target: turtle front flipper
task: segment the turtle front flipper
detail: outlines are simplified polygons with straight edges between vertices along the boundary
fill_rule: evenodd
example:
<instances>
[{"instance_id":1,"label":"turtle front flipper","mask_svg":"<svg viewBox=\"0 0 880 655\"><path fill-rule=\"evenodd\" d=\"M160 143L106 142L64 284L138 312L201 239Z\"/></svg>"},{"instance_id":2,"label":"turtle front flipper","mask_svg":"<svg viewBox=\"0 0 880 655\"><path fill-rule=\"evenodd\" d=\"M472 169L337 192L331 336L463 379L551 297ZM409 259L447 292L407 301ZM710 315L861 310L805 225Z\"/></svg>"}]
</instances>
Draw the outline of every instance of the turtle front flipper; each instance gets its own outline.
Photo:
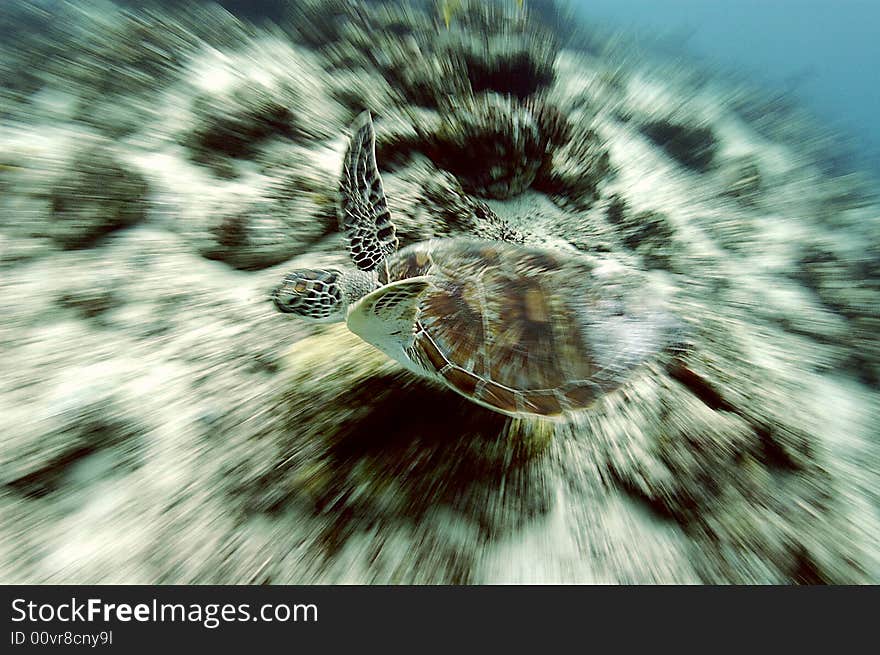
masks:
<instances>
[{"instance_id":1,"label":"turtle front flipper","mask_svg":"<svg viewBox=\"0 0 880 655\"><path fill-rule=\"evenodd\" d=\"M412 363L406 351L412 344L415 323L418 317L420 300L433 287L432 276L420 276L391 283L376 290L359 300L350 310L347 317L348 328L365 341L378 348L396 360L412 368Z\"/></svg>"},{"instance_id":2,"label":"turtle front flipper","mask_svg":"<svg viewBox=\"0 0 880 655\"><path fill-rule=\"evenodd\" d=\"M372 271L390 254L396 251L398 244L395 228L392 222L375 158L375 134L369 111L365 111L359 115L352 126L352 136L345 156L339 184L339 209L340 227L348 241L349 254L357 267L365 271Z\"/></svg>"}]
</instances>

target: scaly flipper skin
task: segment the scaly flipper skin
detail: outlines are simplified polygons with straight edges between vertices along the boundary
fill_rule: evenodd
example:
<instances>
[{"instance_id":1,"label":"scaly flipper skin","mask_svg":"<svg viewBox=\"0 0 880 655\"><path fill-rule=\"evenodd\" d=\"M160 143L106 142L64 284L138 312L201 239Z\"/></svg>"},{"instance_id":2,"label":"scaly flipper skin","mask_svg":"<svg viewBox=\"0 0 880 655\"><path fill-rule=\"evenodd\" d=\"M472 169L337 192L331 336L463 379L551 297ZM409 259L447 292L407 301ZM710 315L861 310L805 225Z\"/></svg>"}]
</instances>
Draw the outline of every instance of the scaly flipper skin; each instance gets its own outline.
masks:
<instances>
[{"instance_id":1,"label":"scaly flipper skin","mask_svg":"<svg viewBox=\"0 0 880 655\"><path fill-rule=\"evenodd\" d=\"M409 357L405 351L411 344L418 315L421 298L432 288L432 278L428 276L419 276L391 283L376 290L359 300L349 311L347 321L349 329L367 342L375 346L403 363L409 362Z\"/></svg>"},{"instance_id":2,"label":"scaly flipper skin","mask_svg":"<svg viewBox=\"0 0 880 655\"><path fill-rule=\"evenodd\" d=\"M397 250L398 242L376 163L375 150L375 133L369 112L365 111L358 116L352 126L352 136L345 156L339 184L339 211L340 227L347 239L350 256L357 267L365 271L373 271L390 254Z\"/></svg>"}]
</instances>

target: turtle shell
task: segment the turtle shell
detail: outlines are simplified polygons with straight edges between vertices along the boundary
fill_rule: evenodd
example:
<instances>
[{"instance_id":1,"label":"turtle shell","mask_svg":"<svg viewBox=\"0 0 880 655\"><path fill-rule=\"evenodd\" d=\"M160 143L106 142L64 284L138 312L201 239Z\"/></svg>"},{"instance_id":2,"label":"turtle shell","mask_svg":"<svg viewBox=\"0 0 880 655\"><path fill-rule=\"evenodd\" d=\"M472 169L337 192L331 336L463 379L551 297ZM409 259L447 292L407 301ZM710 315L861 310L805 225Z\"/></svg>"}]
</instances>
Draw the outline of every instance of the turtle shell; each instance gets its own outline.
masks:
<instances>
[{"instance_id":1,"label":"turtle shell","mask_svg":"<svg viewBox=\"0 0 880 655\"><path fill-rule=\"evenodd\" d=\"M608 267L579 255L498 242L446 239L418 243L389 258L388 275L380 274L381 283L431 274L436 285L421 298L412 344L406 351L414 362L472 400L506 414L555 416L589 407L597 397L619 386L633 368L655 353L666 343L664 332L671 322L645 295L643 286Z\"/></svg>"}]
</instances>

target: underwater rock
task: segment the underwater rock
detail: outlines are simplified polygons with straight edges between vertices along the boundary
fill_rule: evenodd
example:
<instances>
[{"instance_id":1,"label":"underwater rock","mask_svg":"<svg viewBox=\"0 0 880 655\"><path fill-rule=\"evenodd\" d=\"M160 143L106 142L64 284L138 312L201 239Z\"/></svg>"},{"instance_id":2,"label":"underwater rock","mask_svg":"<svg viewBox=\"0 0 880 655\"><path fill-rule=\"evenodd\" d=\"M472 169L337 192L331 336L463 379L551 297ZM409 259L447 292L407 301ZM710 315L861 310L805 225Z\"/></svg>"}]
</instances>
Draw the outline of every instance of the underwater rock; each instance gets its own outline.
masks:
<instances>
[{"instance_id":1,"label":"underwater rock","mask_svg":"<svg viewBox=\"0 0 880 655\"><path fill-rule=\"evenodd\" d=\"M460 59L453 56L436 55L431 53L411 52L403 52L401 59L388 69L394 73L387 74L393 84L398 88L407 100L417 106L435 108L452 99L471 97L473 91Z\"/></svg>"},{"instance_id":2,"label":"underwater rock","mask_svg":"<svg viewBox=\"0 0 880 655\"><path fill-rule=\"evenodd\" d=\"M554 40L538 35L531 35L527 38L515 40L505 35L483 40L475 39L465 42L462 57L465 65L469 82L474 93L490 92L513 96L522 99L530 97L551 85L555 77L554 66L558 49Z\"/></svg>"},{"instance_id":3,"label":"underwater rock","mask_svg":"<svg viewBox=\"0 0 880 655\"><path fill-rule=\"evenodd\" d=\"M292 33L295 40L314 49L321 49L340 40L346 32L358 27L364 29L373 28L371 20L378 12L369 9L362 3L345 0L297 0L289 3L285 18L281 24Z\"/></svg>"},{"instance_id":4,"label":"underwater rock","mask_svg":"<svg viewBox=\"0 0 880 655\"><path fill-rule=\"evenodd\" d=\"M452 185L461 188L455 179L422 159L418 159L405 168L382 176L389 209L393 217L397 236L400 241L401 247L433 238L448 236L455 230L457 213L452 217L445 215L426 204L424 190L427 185L443 185L442 181L447 175Z\"/></svg>"},{"instance_id":5,"label":"underwater rock","mask_svg":"<svg viewBox=\"0 0 880 655\"><path fill-rule=\"evenodd\" d=\"M418 107L435 108L450 98L465 97L473 94L463 59L457 52L438 50L435 31L432 27L428 32L418 38L412 36L402 37L393 32L353 29L347 33L345 39L323 50L335 69L359 72L365 69L378 71L386 81L406 102Z\"/></svg>"},{"instance_id":6,"label":"underwater rock","mask_svg":"<svg viewBox=\"0 0 880 655\"><path fill-rule=\"evenodd\" d=\"M4 457L0 466L0 484L25 496L38 497L56 490L73 465L102 450L124 446L127 452L117 454L127 457L135 456L134 441L143 430L118 393L118 388L124 384L126 373L104 363L70 368L59 373L46 397L29 400L3 412Z\"/></svg>"},{"instance_id":7,"label":"underwater rock","mask_svg":"<svg viewBox=\"0 0 880 655\"><path fill-rule=\"evenodd\" d=\"M484 95L441 111L441 123L434 133L425 136L429 141L427 153L435 163L456 175L467 190L486 197L503 199L519 194L532 184L541 166L554 147L565 138L564 120L542 120L549 112L543 113L530 103L521 103L512 98L489 94Z\"/></svg>"},{"instance_id":8,"label":"underwater rock","mask_svg":"<svg viewBox=\"0 0 880 655\"><path fill-rule=\"evenodd\" d=\"M0 268L17 265L30 259L43 256L50 253L53 250L51 242L47 239L40 240L28 237L14 236L0 233Z\"/></svg>"},{"instance_id":9,"label":"underwater rock","mask_svg":"<svg viewBox=\"0 0 880 655\"><path fill-rule=\"evenodd\" d=\"M77 42L73 51L79 66L64 65L63 74L69 76L72 72L78 87L96 96L137 94L153 90L158 85L166 84L179 74L186 57L201 46L201 40L182 25L180 21L157 13L120 11L107 13L86 9L90 23L70 23L82 30L73 37ZM200 18L206 19L210 12L205 11Z\"/></svg>"},{"instance_id":10,"label":"underwater rock","mask_svg":"<svg viewBox=\"0 0 880 655\"><path fill-rule=\"evenodd\" d=\"M874 388L880 388L880 341L877 337L880 332L880 318L876 314L853 317L849 322L851 343L851 353L847 368L853 372L856 377L864 383Z\"/></svg>"},{"instance_id":11,"label":"underwater rock","mask_svg":"<svg viewBox=\"0 0 880 655\"><path fill-rule=\"evenodd\" d=\"M610 197L606 210L606 217L609 223L616 226L623 225L627 218L627 214L629 208L625 198L618 194L615 194Z\"/></svg>"},{"instance_id":12,"label":"underwater rock","mask_svg":"<svg viewBox=\"0 0 880 655\"><path fill-rule=\"evenodd\" d=\"M96 276L84 281L65 290L58 296L57 301L58 306L67 309L72 310L81 317L87 319L95 319L100 317L110 310L120 305L119 291L112 282L105 277L100 279Z\"/></svg>"},{"instance_id":13,"label":"underwater rock","mask_svg":"<svg viewBox=\"0 0 880 655\"><path fill-rule=\"evenodd\" d=\"M341 127L339 108L329 97L319 67L306 56L278 39L269 38L253 42L245 51L233 53L212 50L195 57L190 64L186 77L196 90L195 95L188 101L189 124L184 127L179 139L189 151L194 162L210 166L222 177L233 177L236 169L229 160L254 158L261 147L272 140L295 141L319 140L335 136L334 130Z\"/></svg>"},{"instance_id":14,"label":"underwater rock","mask_svg":"<svg viewBox=\"0 0 880 655\"><path fill-rule=\"evenodd\" d=\"M854 247L850 244L842 244L835 240L827 239L816 243L805 244L798 262L799 267L795 274L812 288L823 302L836 311L847 317L854 317L864 315L873 308L880 295L880 252L866 252L858 255L848 252Z\"/></svg>"},{"instance_id":15,"label":"underwater rock","mask_svg":"<svg viewBox=\"0 0 880 655\"><path fill-rule=\"evenodd\" d=\"M805 245L797 263L798 267L793 273L794 277L803 282L815 292L821 302L848 320L851 351L849 366L862 381L875 386L880 384L880 343L877 338L877 329L880 324L878 308L880 304L880 246L860 253L850 252L857 244L843 244L829 238L823 241Z\"/></svg>"},{"instance_id":16,"label":"underwater rock","mask_svg":"<svg viewBox=\"0 0 880 655\"><path fill-rule=\"evenodd\" d=\"M203 201L180 218L178 228L190 241L198 252L207 258L222 261L235 268L246 270L256 270L280 263L306 250L310 245L330 231L335 221L326 201L333 197L323 198L326 192L311 192L303 186L301 179L293 176L285 180L276 181L257 193L246 193L233 190L217 194L207 202Z\"/></svg>"},{"instance_id":17,"label":"underwater rock","mask_svg":"<svg viewBox=\"0 0 880 655\"><path fill-rule=\"evenodd\" d=\"M739 211L734 207L726 210L710 213L695 218L695 222L707 232L719 246L729 251L742 254L754 251L761 247L761 231L758 223L751 213Z\"/></svg>"},{"instance_id":18,"label":"underwater rock","mask_svg":"<svg viewBox=\"0 0 880 655\"><path fill-rule=\"evenodd\" d=\"M375 124L376 136L376 149L377 165L381 171L394 170L408 164L412 158L424 150L423 133L432 131L439 125L440 119L437 112L420 108L410 107L405 109L385 108L380 113L381 119Z\"/></svg>"},{"instance_id":19,"label":"underwater rock","mask_svg":"<svg viewBox=\"0 0 880 655\"><path fill-rule=\"evenodd\" d=\"M489 240L496 240L514 243L525 243L525 236L507 222L497 216L486 204L467 195L454 177L448 174L441 173L426 180L421 186L422 192L422 204L429 215L442 218L450 229L450 235L458 232Z\"/></svg>"},{"instance_id":20,"label":"underwater rock","mask_svg":"<svg viewBox=\"0 0 880 655\"><path fill-rule=\"evenodd\" d=\"M452 53L461 60L474 93L491 92L525 99L550 86L554 79L554 69L559 47L556 37L516 8L494 3L463 2L449 28L439 39L443 52Z\"/></svg>"},{"instance_id":21,"label":"underwater rock","mask_svg":"<svg viewBox=\"0 0 880 655\"><path fill-rule=\"evenodd\" d=\"M676 258L680 253L681 245L677 243L675 231L666 216L659 212L649 211L632 213L627 207L624 200L619 196L613 196L606 211L606 216L615 228L621 241L626 248L641 256L646 268L657 268L676 271Z\"/></svg>"},{"instance_id":22,"label":"underwater rock","mask_svg":"<svg viewBox=\"0 0 880 655\"><path fill-rule=\"evenodd\" d=\"M717 140L711 128L704 126L692 126L674 123L664 120L655 120L642 125L641 132L654 143L659 146L671 157L684 166L700 172L705 172L711 168L717 148Z\"/></svg>"},{"instance_id":23,"label":"underwater rock","mask_svg":"<svg viewBox=\"0 0 880 655\"><path fill-rule=\"evenodd\" d=\"M292 33L295 40L319 52L331 68L355 70L374 69L386 75L394 75L394 69L405 62L421 49L424 56L431 54L430 46L437 33L435 25L427 13L414 5L383 2L365 2L342 0L300 0L290 4L288 19L281 25Z\"/></svg>"},{"instance_id":24,"label":"underwater rock","mask_svg":"<svg viewBox=\"0 0 880 655\"><path fill-rule=\"evenodd\" d=\"M389 207L393 214L398 235L403 246L427 239L466 235L492 240L523 243L525 239L522 233L500 218L483 202L469 196L455 177L449 173L437 169L427 161L421 160L409 166L393 177L386 177L385 184Z\"/></svg>"},{"instance_id":25,"label":"underwater rock","mask_svg":"<svg viewBox=\"0 0 880 655\"><path fill-rule=\"evenodd\" d=\"M116 7L109 3L79 3L75 5L60 5L49 11L32 8L33 30L11 30L10 55L21 60L20 66L10 69L10 78L32 91L49 89L69 95L71 118L109 136L118 137L138 131L145 122L157 118L156 91L180 77L188 58L207 43L214 46L238 44L252 37L254 33L228 13L212 4L194 4L170 14L152 9ZM43 110L28 103L21 111L30 110L31 114Z\"/></svg>"},{"instance_id":26,"label":"underwater rock","mask_svg":"<svg viewBox=\"0 0 880 655\"><path fill-rule=\"evenodd\" d=\"M571 142L576 132L570 119L553 104L543 99L531 99L524 103L537 121L540 131L550 147L554 149L559 148Z\"/></svg>"},{"instance_id":27,"label":"underwater rock","mask_svg":"<svg viewBox=\"0 0 880 655\"><path fill-rule=\"evenodd\" d=\"M739 202L745 205L753 205L759 197L762 190L762 178L760 168L757 161L750 157L741 157L725 165L722 174L723 195L735 198Z\"/></svg>"},{"instance_id":28,"label":"underwater rock","mask_svg":"<svg viewBox=\"0 0 880 655\"><path fill-rule=\"evenodd\" d=\"M807 407L791 414L797 381L780 375L766 357L772 351L763 347L743 323L707 314L689 338L692 343L688 351L668 363L666 376L658 369L608 400L587 418L600 449L606 453L612 477L633 495L644 500L653 511L682 525L702 553L694 552L693 560L705 582L754 582L762 580L780 583L855 582L865 575L856 563L863 556L850 519L834 490L841 484L828 473L811 433ZM726 322L727 330L718 330L717 321Z\"/></svg>"},{"instance_id":29,"label":"underwater rock","mask_svg":"<svg viewBox=\"0 0 880 655\"><path fill-rule=\"evenodd\" d=\"M95 244L102 237L115 230L136 224L146 218L151 206L151 191L145 179L129 159L125 150L91 131L37 124L32 126L14 125L2 134L4 152L0 164L0 228L7 236L11 250L0 258L9 261L26 259L55 248L84 248ZM35 240L29 245L23 239Z\"/></svg>"},{"instance_id":30,"label":"underwater rock","mask_svg":"<svg viewBox=\"0 0 880 655\"><path fill-rule=\"evenodd\" d=\"M616 66L602 59L571 50L563 50L558 56L556 64L556 77L552 86L546 93L546 99L564 113L573 124L587 126L593 124L598 115L603 114L622 123L628 122L631 118L621 114L630 110L628 99L629 72L625 67Z\"/></svg>"},{"instance_id":31,"label":"underwater rock","mask_svg":"<svg viewBox=\"0 0 880 655\"><path fill-rule=\"evenodd\" d=\"M615 250L613 234L599 212L582 212L560 202L558 197L554 198L540 191L530 190L515 199L508 201L490 201L490 205L495 212L521 232L527 244L559 250L566 252L574 249L602 257Z\"/></svg>"},{"instance_id":32,"label":"underwater rock","mask_svg":"<svg viewBox=\"0 0 880 655\"><path fill-rule=\"evenodd\" d=\"M587 209L598 199L600 183L613 172L608 152L596 132L589 129L578 128L573 130L566 143L552 151L542 164L536 175L534 188L550 195L557 199L563 204L569 204L578 209Z\"/></svg>"},{"instance_id":33,"label":"underwater rock","mask_svg":"<svg viewBox=\"0 0 880 655\"><path fill-rule=\"evenodd\" d=\"M442 19L415 6L401 6L384 3L366 5L328 0L312 1L294 5L291 22L297 39L307 45L321 51L335 68L353 70L376 69L412 104L433 109L452 99L467 98L475 93L492 92L524 99L549 86L554 78L554 65L558 50L556 39L538 24L527 20L525 15L514 13L492 4L466 2L448 26L444 27Z\"/></svg>"},{"instance_id":34,"label":"underwater rock","mask_svg":"<svg viewBox=\"0 0 880 655\"><path fill-rule=\"evenodd\" d=\"M185 143L190 150L194 161L204 164L210 164L213 157L230 157L243 159L252 157L260 142L270 137L292 138L294 134L294 118L285 100L266 90L260 90L247 85L221 98L210 96L201 96L194 99L192 109L198 121L196 128L186 136Z\"/></svg>"},{"instance_id":35,"label":"underwater rock","mask_svg":"<svg viewBox=\"0 0 880 655\"><path fill-rule=\"evenodd\" d=\"M64 248L79 248L91 246L99 239L112 231L138 223L146 217L149 204L148 186L144 178L131 166L124 162L120 154L109 142L87 133L59 138L60 151L35 152L22 162L22 166L13 173L18 182L5 197L7 208L13 211L16 220L2 225L11 237L28 236L45 237Z\"/></svg>"},{"instance_id":36,"label":"underwater rock","mask_svg":"<svg viewBox=\"0 0 880 655\"><path fill-rule=\"evenodd\" d=\"M380 116L385 117L392 108L405 106L406 102L402 93L391 86L385 78L375 71L338 69L328 76L327 83L329 95L348 111L345 123L350 124L358 114L365 110L369 110L374 117Z\"/></svg>"},{"instance_id":37,"label":"underwater rock","mask_svg":"<svg viewBox=\"0 0 880 655\"><path fill-rule=\"evenodd\" d=\"M65 247L79 247L88 245L99 237L116 229L132 225L144 219L146 215L148 188L143 176L122 163L109 145L97 144L79 151L75 154L68 170L53 183L50 195L51 216L47 225L50 236Z\"/></svg>"}]
</instances>

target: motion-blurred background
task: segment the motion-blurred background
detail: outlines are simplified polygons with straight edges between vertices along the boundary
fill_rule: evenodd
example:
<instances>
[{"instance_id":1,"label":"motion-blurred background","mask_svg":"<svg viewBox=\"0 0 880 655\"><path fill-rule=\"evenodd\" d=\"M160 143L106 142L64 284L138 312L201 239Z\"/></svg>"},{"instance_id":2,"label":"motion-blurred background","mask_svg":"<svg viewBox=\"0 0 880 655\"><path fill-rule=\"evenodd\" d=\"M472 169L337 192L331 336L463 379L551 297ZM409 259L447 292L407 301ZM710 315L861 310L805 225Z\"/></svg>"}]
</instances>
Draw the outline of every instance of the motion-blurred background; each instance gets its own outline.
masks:
<instances>
[{"instance_id":1,"label":"motion-blurred background","mask_svg":"<svg viewBox=\"0 0 880 655\"><path fill-rule=\"evenodd\" d=\"M0 581L8 583L875 583L880 581L880 221L876 175L876 42L868 40L872 3L758 2L683 3L432 0L276 0L214 3L10 0L0 5L0 552ZM339 325L306 324L274 311L269 292L290 268L346 266L348 260L335 213L337 181L352 119L366 109L374 116L379 167L402 246L433 238L466 236L553 248L560 256L612 263L655 284L685 328L682 350L641 367L624 387L568 421L511 420L419 379Z\"/></svg>"}]
</instances>

